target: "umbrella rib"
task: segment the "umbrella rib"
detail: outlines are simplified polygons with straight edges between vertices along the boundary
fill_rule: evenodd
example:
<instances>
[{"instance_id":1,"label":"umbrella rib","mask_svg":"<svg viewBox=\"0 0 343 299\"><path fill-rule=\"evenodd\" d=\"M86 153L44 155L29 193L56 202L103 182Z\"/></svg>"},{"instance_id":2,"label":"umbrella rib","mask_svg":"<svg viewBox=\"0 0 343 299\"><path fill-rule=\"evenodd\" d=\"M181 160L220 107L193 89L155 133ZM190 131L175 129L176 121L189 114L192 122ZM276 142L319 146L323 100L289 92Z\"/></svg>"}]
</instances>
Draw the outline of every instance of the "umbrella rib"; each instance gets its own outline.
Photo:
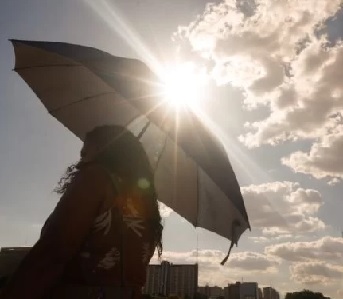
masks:
<instances>
[{"instance_id":1,"label":"umbrella rib","mask_svg":"<svg viewBox=\"0 0 343 299\"><path fill-rule=\"evenodd\" d=\"M150 125L151 124L149 120L144 126L139 134L138 134L137 138L139 141L144 134Z\"/></svg>"},{"instance_id":2,"label":"umbrella rib","mask_svg":"<svg viewBox=\"0 0 343 299\"><path fill-rule=\"evenodd\" d=\"M109 94L118 94L114 91L109 91L111 92L105 92L90 96L86 97L83 98L78 100L71 103L69 103L63 106L50 110L47 111L52 114L53 114L63 109L68 107L79 103L85 101L101 96Z\"/></svg>"},{"instance_id":3,"label":"umbrella rib","mask_svg":"<svg viewBox=\"0 0 343 299\"><path fill-rule=\"evenodd\" d=\"M169 136L170 135L166 134L166 137L162 148L160 152L157 160L156 163L154 171L155 173L157 169L163 153L165 149L167 144L167 140Z\"/></svg>"},{"instance_id":4,"label":"umbrella rib","mask_svg":"<svg viewBox=\"0 0 343 299\"><path fill-rule=\"evenodd\" d=\"M57 67L83 67L82 65L68 64L63 64L55 65L51 64L53 65L42 65L32 66L22 67L18 67L14 68L14 71L18 71L31 69L40 68Z\"/></svg>"}]
</instances>

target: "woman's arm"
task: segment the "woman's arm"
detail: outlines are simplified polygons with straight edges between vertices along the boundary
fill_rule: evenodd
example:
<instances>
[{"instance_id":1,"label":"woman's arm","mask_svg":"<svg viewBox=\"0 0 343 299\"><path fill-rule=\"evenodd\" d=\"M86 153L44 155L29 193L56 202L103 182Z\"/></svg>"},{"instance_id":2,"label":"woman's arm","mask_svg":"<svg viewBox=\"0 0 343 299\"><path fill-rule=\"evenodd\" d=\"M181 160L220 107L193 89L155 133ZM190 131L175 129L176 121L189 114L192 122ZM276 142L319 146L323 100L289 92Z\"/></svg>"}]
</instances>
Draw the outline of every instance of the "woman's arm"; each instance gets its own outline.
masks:
<instances>
[{"instance_id":1,"label":"woman's arm","mask_svg":"<svg viewBox=\"0 0 343 299\"><path fill-rule=\"evenodd\" d=\"M41 237L24 259L18 269L0 295L0 299L38 299L43 297L58 281L64 270L65 266L78 251L89 231L98 212L101 203L106 195L106 190L108 182L108 178L102 169L95 165L89 165L77 175L74 182L63 196L54 211L44 232Z\"/></svg>"}]
</instances>

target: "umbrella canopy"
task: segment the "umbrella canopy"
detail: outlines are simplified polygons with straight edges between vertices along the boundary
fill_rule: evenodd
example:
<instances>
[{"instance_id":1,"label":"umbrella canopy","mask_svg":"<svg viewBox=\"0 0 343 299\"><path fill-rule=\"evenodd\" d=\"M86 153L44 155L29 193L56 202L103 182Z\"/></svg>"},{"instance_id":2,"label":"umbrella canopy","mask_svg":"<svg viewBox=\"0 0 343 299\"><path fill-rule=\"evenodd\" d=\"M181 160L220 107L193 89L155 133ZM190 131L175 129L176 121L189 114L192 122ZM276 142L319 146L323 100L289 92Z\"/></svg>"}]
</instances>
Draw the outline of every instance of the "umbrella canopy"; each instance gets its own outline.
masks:
<instances>
[{"instance_id":1,"label":"umbrella canopy","mask_svg":"<svg viewBox=\"0 0 343 299\"><path fill-rule=\"evenodd\" d=\"M155 185L160 200L195 226L199 226L216 233L236 243L244 231L250 227L239 185L225 150L221 143L207 128L195 114L190 111L184 111L176 118L175 113L158 95L159 80L151 70L142 62L138 60L113 56L98 49L65 43L12 40L15 52L15 70L35 92L51 115L59 121L82 140L89 131L98 126L115 124L123 126L140 133L139 137L147 153L155 173Z\"/></svg>"}]
</instances>

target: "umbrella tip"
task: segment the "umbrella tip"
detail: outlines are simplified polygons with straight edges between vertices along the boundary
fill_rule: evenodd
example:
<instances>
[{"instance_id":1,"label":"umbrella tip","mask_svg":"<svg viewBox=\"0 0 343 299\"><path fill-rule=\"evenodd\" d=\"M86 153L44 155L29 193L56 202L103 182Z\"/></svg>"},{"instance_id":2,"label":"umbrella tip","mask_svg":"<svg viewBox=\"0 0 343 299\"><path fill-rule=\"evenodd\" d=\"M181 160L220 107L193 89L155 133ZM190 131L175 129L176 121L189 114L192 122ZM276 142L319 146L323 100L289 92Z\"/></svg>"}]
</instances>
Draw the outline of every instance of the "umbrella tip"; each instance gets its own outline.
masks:
<instances>
[{"instance_id":1,"label":"umbrella tip","mask_svg":"<svg viewBox=\"0 0 343 299\"><path fill-rule=\"evenodd\" d=\"M14 44L18 41L15 39L9 38L8 40L14 47Z\"/></svg>"},{"instance_id":2,"label":"umbrella tip","mask_svg":"<svg viewBox=\"0 0 343 299\"><path fill-rule=\"evenodd\" d=\"M220 263L220 265L224 266L227 261L229 257L229 255L227 255Z\"/></svg>"},{"instance_id":3,"label":"umbrella tip","mask_svg":"<svg viewBox=\"0 0 343 299\"><path fill-rule=\"evenodd\" d=\"M10 38L7 40L13 44L23 42L22 40L11 38Z\"/></svg>"}]
</instances>

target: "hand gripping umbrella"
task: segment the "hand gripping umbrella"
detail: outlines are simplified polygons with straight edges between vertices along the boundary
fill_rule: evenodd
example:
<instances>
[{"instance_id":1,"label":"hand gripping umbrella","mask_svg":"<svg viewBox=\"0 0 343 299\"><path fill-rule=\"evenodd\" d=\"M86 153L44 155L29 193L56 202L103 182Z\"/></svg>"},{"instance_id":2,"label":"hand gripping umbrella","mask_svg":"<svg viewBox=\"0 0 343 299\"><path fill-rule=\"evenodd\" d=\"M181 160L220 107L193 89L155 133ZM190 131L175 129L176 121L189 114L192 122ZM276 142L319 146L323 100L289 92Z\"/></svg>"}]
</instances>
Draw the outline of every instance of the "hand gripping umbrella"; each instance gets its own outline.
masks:
<instances>
[{"instance_id":1,"label":"hand gripping umbrella","mask_svg":"<svg viewBox=\"0 0 343 299\"><path fill-rule=\"evenodd\" d=\"M98 126L107 125L120 125L136 131L147 153L154 172L155 185L160 200L195 226L202 227L231 240L230 252L233 245L237 243L242 233L250 227L239 185L225 150L220 142L207 128L195 114L190 111L185 111L177 118L157 93L159 81L152 71L142 62L138 60L113 56L98 49L65 43L12 40L15 52L15 71L21 76L37 95L50 114L82 140L89 131ZM144 124L137 130L137 124ZM226 262L228 255L222 263Z\"/></svg>"}]
</instances>

